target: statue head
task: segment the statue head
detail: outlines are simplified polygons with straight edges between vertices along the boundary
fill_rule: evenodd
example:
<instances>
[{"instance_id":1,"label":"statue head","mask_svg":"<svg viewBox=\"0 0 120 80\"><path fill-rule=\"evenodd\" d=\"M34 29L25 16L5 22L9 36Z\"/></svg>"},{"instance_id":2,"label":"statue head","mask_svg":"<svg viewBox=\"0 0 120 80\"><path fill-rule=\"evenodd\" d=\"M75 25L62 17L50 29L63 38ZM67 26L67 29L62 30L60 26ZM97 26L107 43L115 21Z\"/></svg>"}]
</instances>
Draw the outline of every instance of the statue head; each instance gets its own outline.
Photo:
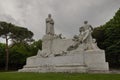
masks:
<instances>
[{"instance_id":1,"label":"statue head","mask_svg":"<svg viewBox=\"0 0 120 80\"><path fill-rule=\"evenodd\" d=\"M51 18L51 14L48 14L48 17Z\"/></svg>"},{"instance_id":2,"label":"statue head","mask_svg":"<svg viewBox=\"0 0 120 80\"><path fill-rule=\"evenodd\" d=\"M84 24L87 24L88 22L89 21L84 21Z\"/></svg>"}]
</instances>

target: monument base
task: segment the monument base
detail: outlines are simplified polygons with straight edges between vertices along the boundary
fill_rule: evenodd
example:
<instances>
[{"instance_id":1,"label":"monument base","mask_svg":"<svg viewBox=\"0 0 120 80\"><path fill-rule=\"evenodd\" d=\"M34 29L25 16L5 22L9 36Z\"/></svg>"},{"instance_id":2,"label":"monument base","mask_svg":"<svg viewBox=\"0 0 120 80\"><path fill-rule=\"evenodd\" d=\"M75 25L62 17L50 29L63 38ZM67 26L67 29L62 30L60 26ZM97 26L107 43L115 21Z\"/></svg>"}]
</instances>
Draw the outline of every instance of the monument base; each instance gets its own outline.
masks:
<instances>
[{"instance_id":1,"label":"monument base","mask_svg":"<svg viewBox=\"0 0 120 80\"><path fill-rule=\"evenodd\" d=\"M35 56L27 58L27 62L23 69L20 69L19 72L69 72L71 73L76 72L81 73L92 72L96 71L101 72L107 72L109 71L108 64L109 63L105 62L105 55L103 50L98 50L94 51L92 50L90 51L89 49L88 51L80 52L74 52L73 54L69 54L65 56L58 56L56 57L52 56L54 57L50 56L52 57L43 58L39 56Z\"/></svg>"}]
</instances>

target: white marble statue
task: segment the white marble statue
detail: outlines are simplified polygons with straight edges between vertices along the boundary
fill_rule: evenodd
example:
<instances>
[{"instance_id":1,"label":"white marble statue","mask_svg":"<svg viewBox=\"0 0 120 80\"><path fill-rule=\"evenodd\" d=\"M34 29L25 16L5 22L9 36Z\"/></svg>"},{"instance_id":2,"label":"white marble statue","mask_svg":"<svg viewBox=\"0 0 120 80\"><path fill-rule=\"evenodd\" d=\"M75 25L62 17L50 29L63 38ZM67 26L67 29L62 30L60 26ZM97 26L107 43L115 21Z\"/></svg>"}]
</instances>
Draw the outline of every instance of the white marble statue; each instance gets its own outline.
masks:
<instances>
[{"instance_id":1,"label":"white marble statue","mask_svg":"<svg viewBox=\"0 0 120 80\"><path fill-rule=\"evenodd\" d=\"M88 22L89 21L84 21L84 25L80 28L83 28L81 29L82 39L81 41L84 45L84 50L88 50L93 49L93 45L92 47L93 42L92 35L91 34L93 29L91 25L87 24Z\"/></svg>"},{"instance_id":2,"label":"white marble statue","mask_svg":"<svg viewBox=\"0 0 120 80\"><path fill-rule=\"evenodd\" d=\"M79 35L75 35L73 38L74 44L71 45L67 50L69 51L77 49L79 46L82 46L83 50L88 50L97 49L94 47L95 43L94 45L95 41L94 43L93 40L91 33L93 29L92 26L87 24L89 22L85 21L84 20L84 25L81 27L79 29L80 34Z\"/></svg>"},{"instance_id":3,"label":"white marble statue","mask_svg":"<svg viewBox=\"0 0 120 80\"><path fill-rule=\"evenodd\" d=\"M55 34L54 29L54 21L51 17L51 14L48 14L48 18L46 18L46 34L50 35L54 35Z\"/></svg>"},{"instance_id":4,"label":"white marble statue","mask_svg":"<svg viewBox=\"0 0 120 80\"><path fill-rule=\"evenodd\" d=\"M95 39L92 39L91 33L93 28L89 24L88 26L87 21L85 21L83 26L79 29L80 34L79 35L75 35L73 39L64 39L62 38L62 34L56 35L54 32L54 23L53 19L52 19L50 14L49 14L47 19L46 20L46 35L43 36L42 41L42 50L39 50L37 55L27 58L26 65L22 68L24 69L20 69L19 72L71 72L69 73L76 72L74 73L79 72L96 72L94 71L101 72L107 72L109 71L109 67L108 64L105 59L105 54L104 50L100 50L97 46L95 42Z\"/></svg>"}]
</instances>

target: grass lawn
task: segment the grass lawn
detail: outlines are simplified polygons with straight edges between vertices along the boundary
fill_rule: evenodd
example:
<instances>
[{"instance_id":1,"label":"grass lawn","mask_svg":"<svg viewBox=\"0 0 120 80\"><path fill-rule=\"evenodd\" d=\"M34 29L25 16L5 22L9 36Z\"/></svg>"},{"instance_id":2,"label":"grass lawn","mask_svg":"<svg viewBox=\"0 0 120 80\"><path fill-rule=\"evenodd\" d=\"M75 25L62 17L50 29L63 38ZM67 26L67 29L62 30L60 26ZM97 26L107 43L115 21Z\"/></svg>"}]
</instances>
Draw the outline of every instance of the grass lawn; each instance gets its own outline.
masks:
<instances>
[{"instance_id":1,"label":"grass lawn","mask_svg":"<svg viewBox=\"0 0 120 80\"><path fill-rule=\"evenodd\" d=\"M0 72L0 80L120 80L120 74L89 74L75 73L25 73L11 72Z\"/></svg>"}]
</instances>

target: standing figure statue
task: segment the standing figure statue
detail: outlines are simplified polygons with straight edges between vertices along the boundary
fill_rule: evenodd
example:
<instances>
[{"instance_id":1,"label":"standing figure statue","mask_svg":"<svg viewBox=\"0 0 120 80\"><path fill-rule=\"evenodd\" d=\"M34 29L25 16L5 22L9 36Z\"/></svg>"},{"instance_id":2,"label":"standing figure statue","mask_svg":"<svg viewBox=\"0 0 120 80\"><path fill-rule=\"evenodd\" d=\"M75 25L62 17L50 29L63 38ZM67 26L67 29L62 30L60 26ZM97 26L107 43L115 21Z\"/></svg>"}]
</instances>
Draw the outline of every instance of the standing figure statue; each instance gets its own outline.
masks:
<instances>
[{"instance_id":1,"label":"standing figure statue","mask_svg":"<svg viewBox=\"0 0 120 80\"><path fill-rule=\"evenodd\" d=\"M92 35L91 34L93 30L92 26L88 24L87 25L88 21L84 21L84 25L80 28L82 28L82 36L83 34L82 40L81 40L84 45L84 50L88 50L93 49L92 43L93 43Z\"/></svg>"},{"instance_id":2,"label":"standing figure statue","mask_svg":"<svg viewBox=\"0 0 120 80\"><path fill-rule=\"evenodd\" d=\"M54 35L55 34L54 29L54 21L51 17L51 14L48 14L48 18L46 18L46 34L50 35Z\"/></svg>"}]
</instances>

